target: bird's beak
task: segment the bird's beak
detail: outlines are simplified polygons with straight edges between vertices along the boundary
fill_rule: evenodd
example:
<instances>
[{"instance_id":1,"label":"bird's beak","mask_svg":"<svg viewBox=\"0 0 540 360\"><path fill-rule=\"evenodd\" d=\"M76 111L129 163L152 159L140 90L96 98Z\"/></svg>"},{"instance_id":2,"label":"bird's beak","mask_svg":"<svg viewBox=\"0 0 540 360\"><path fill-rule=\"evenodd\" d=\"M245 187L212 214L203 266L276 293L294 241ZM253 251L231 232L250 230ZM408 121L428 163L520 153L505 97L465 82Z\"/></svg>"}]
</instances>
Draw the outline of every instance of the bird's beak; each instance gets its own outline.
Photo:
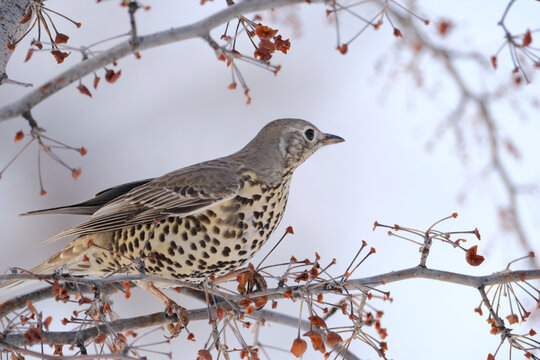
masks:
<instances>
[{"instance_id":1,"label":"bird's beak","mask_svg":"<svg viewBox=\"0 0 540 360\"><path fill-rule=\"evenodd\" d=\"M330 134L324 134L325 136L321 141L323 145L324 146L333 144L340 143L345 141L346 140L338 136Z\"/></svg>"}]
</instances>

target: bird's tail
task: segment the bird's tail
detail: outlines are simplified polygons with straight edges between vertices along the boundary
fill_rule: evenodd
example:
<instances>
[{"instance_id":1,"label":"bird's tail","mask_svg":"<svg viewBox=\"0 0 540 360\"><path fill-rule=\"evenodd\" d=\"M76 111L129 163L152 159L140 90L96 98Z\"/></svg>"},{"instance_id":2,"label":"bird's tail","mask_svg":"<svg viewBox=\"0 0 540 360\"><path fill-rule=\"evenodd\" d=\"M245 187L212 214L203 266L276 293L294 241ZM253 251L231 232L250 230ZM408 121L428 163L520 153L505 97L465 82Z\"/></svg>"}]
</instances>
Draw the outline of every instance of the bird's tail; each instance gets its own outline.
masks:
<instances>
[{"instance_id":1,"label":"bird's tail","mask_svg":"<svg viewBox=\"0 0 540 360\"><path fill-rule=\"evenodd\" d=\"M85 253L89 248L88 244L89 238L88 236L81 236L69 244L63 249L41 264L28 271L32 274L51 274L64 268L75 275L81 275L85 273L84 270L89 268L91 265L84 261L84 257ZM0 291L4 292L20 286L27 282L23 280L9 280L0 284Z\"/></svg>"},{"instance_id":2,"label":"bird's tail","mask_svg":"<svg viewBox=\"0 0 540 360\"><path fill-rule=\"evenodd\" d=\"M3 293L17 289L28 283L28 280L22 280L13 279L4 281L0 285L0 293ZM60 269L53 264L48 262L50 259L48 261L28 271L28 273L35 274L43 274L52 273ZM27 273L26 271L23 273Z\"/></svg>"}]
</instances>

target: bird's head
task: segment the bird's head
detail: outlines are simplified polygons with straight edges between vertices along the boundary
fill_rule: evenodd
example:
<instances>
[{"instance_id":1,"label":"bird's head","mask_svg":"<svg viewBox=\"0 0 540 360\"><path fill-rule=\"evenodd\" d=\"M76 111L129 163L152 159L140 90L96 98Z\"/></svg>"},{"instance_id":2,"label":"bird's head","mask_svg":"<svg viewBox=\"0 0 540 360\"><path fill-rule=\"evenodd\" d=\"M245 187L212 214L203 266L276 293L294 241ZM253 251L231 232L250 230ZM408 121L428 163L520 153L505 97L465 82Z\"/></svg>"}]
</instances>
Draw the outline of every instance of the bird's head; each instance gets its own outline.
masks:
<instances>
[{"instance_id":1,"label":"bird's head","mask_svg":"<svg viewBox=\"0 0 540 360\"><path fill-rule=\"evenodd\" d=\"M324 146L345 141L344 139L338 136L321 132L318 128L311 123L307 121L299 119L279 119L268 123L259 133L253 141L263 145L262 148L278 152L286 169L296 168L318 149Z\"/></svg>"}]
</instances>

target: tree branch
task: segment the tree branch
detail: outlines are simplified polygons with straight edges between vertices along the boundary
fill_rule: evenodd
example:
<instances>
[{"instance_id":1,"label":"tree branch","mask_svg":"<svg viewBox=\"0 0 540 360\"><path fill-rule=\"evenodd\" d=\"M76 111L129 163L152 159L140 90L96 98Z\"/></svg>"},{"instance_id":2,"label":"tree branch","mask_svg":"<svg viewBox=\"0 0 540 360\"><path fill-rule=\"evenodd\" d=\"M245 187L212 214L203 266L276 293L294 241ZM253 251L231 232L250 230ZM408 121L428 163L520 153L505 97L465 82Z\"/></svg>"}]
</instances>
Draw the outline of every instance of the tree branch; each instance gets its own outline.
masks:
<instances>
[{"instance_id":1,"label":"tree branch","mask_svg":"<svg viewBox=\"0 0 540 360\"><path fill-rule=\"evenodd\" d=\"M358 290L358 286L367 286L371 288L394 282L417 278L434 280L462 285L477 288L498 284L510 283L518 281L540 279L540 270L522 270L498 272L490 275L475 276L418 266L401 270L389 272L368 277L346 280L342 286L339 282L316 283L306 286L301 285L286 287L278 287L243 295L222 295L230 301L238 302L244 299L254 299L265 295L270 299L282 299L285 291L291 289L293 297L300 297L302 292L309 291L315 294L332 292L339 288L344 288L351 291ZM45 275L21 274L0 275L0 280L20 280L51 279L58 278L67 283L80 283L79 288L81 292L90 291L90 285L101 286L128 281L144 280L162 282L197 289L196 285L174 280L169 280L142 274L132 275L121 275L102 278L63 276L58 277L54 274ZM2 306L9 303L11 311L26 306L27 301L39 301L52 296L46 292L52 287L46 287L4 302ZM0 316L4 315L5 311L0 311Z\"/></svg>"},{"instance_id":2,"label":"tree branch","mask_svg":"<svg viewBox=\"0 0 540 360\"><path fill-rule=\"evenodd\" d=\"M35 302L48 299L52 297L52 286L48 286L16 297L2 303L0 303L0 318L18 309L25 307L28 301ZM77 284L68 282L62 286L69 291L75 290L82 293L92 292L92 286L85 284ZM107 284L101 287L101 290L107 292L117 290L114 284Z\"/></svg>"},{"instance_id":3,"label":"tree branch","mask_svg":"<svg viewBox=\"0 0 540 360\"><path fill-rule=\"evenodd\" d=\"M68 331L53 331L41 332L44 338L43 343L52 345L57 344L66 344L83 343L96 337L102 333L108 333L112 330L116 332L120 332L165 324L177 321L176 315L169 316L162 312L157 312L151 314L112 321L101 325L80 330ZM250 317L256 320L264 320L274 322L284 325L294 327L298 326L298 318L272 311L261 309L254 312ZM9 334L0 340L0 344L4 343L13 346L25 346L29 344L23 334ZM205 307L197 309L188 310L189 321L208 320L208 309ZM310 329L310 323L307 321L301 321L301 328L305 330ZM227 310L231 310L232 306L224 302L219 304Z\"/></svg>"},{"instance_id":4,"label":"tree branch","mask_svg":"<svg viewBox=\"0 0 540 360\"><path fill-rule=\"evenodd\" d=\"M22 348L6 343L0 340L0 347L11 350L24 355L32 356L39 359L52 360L86 360L99 359L130 360L134 360L135 358L122 354L118 353L103 354L95 355L79 355L65 356L51 355Z\"/></svg>"},{"instance_id":5,"label":"tree branch","mask_svg":"<svg viewBox=\"0 0 540 360\"><path fill-rule=\"evenodd\" d=\"M199 37L203 37L216 27L236 17L247 13L286 6L298 3L305 3L305 0L250 0L233 5L193 24L188 25L139 37L137 46L133 46L131 39L125 41L92 58L87 59L56 76L18 100L10 104L0 108L0 122L20 115L55 93L88 74L93 72L109 64L134 52L148 49L171 43ZM310 3L321 2L323 0L315 0Z\"/></svg>"},{"instance_id":6,"label":"tree branch","mask_svg":"<svg viewBox=\"0 0 540 360\"><path fill-rule=\"evenodd\" d=\"M368 285L373 286L377 284L401 281L406 279L419 278L441 281L478 288L482 286L487 286L524 280L540 279L540 270L527 270L503 272L498 272L490 275L482 276L475 276L439 270L420 267L415 267L360 279L350 280L346 282L362 285Z\"/></svg>"},{"instance_id":7,"label":"tree branch","mask_svg":"<svg viewBox=\"0 0 540 360\"><path fill-rule=\"evenodd\" d=\"M313 284L306 286L279 287L245 295L231 295L219 298L215 306L222 306L227 310L234 310L232 306L247 298L254 299L266 296L269 300L276 299L284 299L286 291L292 290L291 298L300 298L306 294L332 293L343 288L354 292L363 286L375 287L393 282L416 278L421 278L446 282L473 287L479 289L490 285L507 283L525 280L540 279L540 270L530 270L501 272L483 276L474 276L426 268L418 266L411 268L386 273L364 278L353 279L337 285L331 282L320 284ZM102 333L108 333L112 330L118 332L175 322L175 315L169 316L162 312L118 320L81 330L53 332L54 331L43 332L44 344L70 344L89 341ZM5 302L0 305L1 312L0 316L25 306L28 301L38 301L52 296L51 288L47 287ZM257 320L263 319L280 324L294 327L298 326L298 318L272 311L262 309L255 312L249 316ZM11 346L24 346L29 344L23 334L8 334L0 341ZM208 307L188 310L189 321L207 320L209 315ZM83 279L89 282L102 285L131 279L135 276L113 276L108 278L98 279ZM25 274L1 275L0 279L12 279ZM89 284L84 284L79 287L80 292L90 291ZM304 321L300 324L303 329L309 328L309 322ZM66 281L80 281L80 278L67 277Z\"/></svg>"}]
</instances>

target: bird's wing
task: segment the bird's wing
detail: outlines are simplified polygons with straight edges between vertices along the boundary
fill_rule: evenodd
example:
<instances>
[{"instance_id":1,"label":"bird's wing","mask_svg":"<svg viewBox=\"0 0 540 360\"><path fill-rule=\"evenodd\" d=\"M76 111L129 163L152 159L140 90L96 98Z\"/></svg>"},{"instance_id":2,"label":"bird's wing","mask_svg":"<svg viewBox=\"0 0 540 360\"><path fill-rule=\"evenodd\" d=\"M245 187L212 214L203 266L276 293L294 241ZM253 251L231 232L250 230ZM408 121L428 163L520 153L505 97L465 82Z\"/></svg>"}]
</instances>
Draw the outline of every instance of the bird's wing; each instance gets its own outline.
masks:
<instances>
[{"instance_id":1,"label":"bird's wing","mask_svg":"<svg viewBox=\"0 0 540 360\"><path fill-rule=\"evenodd\" d=\"M94 198L88 200L80 203L64 206L27 212L20 216L44 214L64 214L87 215L91 215L111 201L125 194L134 188L145 184L154 179L146 179L116 186L102 191L96 194Z\"/></svg>"},{"instance_id":2,"label":"bird's wing","mask_svg":"<svg viewBox=\"0 0 540 360\"><path fill-rule=\"evenodd\" d=\"M212 166L202 163L167 174L134 188L125 194L108 203L97 211L86 221L47 240L50 241L72 235L80 235L117 230L129 226L149 223L167 216L175 216L182 217L196 213L218 203L235 197L240 189L240 179L236 172L222 166Z\"/></svg>"}]
</instances>

